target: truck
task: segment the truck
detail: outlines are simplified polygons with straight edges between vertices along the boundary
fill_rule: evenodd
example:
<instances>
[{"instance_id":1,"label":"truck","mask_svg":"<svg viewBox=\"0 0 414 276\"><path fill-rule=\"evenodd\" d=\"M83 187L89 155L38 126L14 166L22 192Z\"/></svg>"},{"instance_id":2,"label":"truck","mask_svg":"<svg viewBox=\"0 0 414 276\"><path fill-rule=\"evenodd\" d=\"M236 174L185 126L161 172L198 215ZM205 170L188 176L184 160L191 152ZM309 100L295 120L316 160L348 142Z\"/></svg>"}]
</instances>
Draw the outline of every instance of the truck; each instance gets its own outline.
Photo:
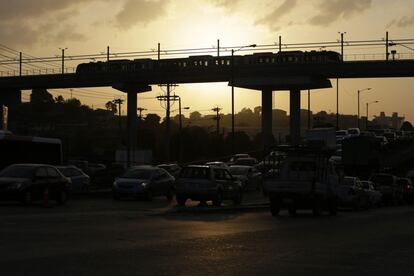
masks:
<instances>
[{"instance_id":1,"label":"truck","mask_svg":"<svg viewBox=\"0 0 414 276\"><path fill-rule=\"evenodd\" d=\"M332 161L329 160L330 152L325 150L306 147L292 147L283 149L286 153L282 162L274 161L279 164L279 169L271 171L265 175L263 186L264 192L269 197L271 214L276 217L282 209L287 209L290 215L295 215L298 209L311 209L314 215L320 215L322 211L327 211L332 215L337 214L339 182L340 178L337 172Z\"/></svg>"}]
</instances>

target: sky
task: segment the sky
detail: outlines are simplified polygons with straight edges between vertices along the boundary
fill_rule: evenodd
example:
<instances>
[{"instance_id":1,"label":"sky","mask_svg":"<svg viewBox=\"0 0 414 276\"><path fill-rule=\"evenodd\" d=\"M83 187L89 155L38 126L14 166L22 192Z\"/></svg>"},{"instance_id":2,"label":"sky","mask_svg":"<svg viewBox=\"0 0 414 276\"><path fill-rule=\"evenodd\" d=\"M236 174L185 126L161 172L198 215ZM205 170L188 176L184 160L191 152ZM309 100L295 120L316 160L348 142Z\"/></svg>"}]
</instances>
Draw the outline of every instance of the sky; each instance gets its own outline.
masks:
<instances>
[{"instance_id":1,"label":"sky","mask_svg":"<svg viewBox=\"0 0 414 276\"><path fill-rule=\"evenodd\" d=\"M162 49L215 48L219 38L221 46L236 46L254 44L273 44L278 42L278 37L282 36L282 43L294 43L336 41L340 38L339 32L344 32L345 41L383 39L387 30L391 39L414 38L414 1L410 0L213 0L26 0L0 0L0 44L29 55L39 57L60 55L61 48L65 48L65 56L101 53L109 46L111 53L154 50L159 42ZM369 108L371 116L382 111L389 115L394 111L404 116L410 121L414 121L414 110L412 106L414 78L388 79L351 79L339 81L339 113L344 114L357 114L357 89L373 88L361 94L361 113L365 114L365 102L380 101ZM181 96L183 106L191 107L188 112L199 111L204 114L210 114L213 107L218 105L224 114L231 111L231 91L226 82L210 84L186 84L175 87L175 93ZM84 90L51 90L54 95L62 94L66 98L72 96L95 108L103 108L107 101L126 95L110 88L92 88ZM336 80L332 80L333 88L312 90L311 108L314 112L322 110L336 112ZM235 88L235 112L245 107L252 108L261 105L261 96L259 91ZM158 113L163 116L163 109L154 98L164 92L158 86L152 86L153 91L138 95L138 106L148 109L144 113ZM386 48L377 46L368 49L350 48L345 47L344 52L351 59L352 55L364 53L383 54ZM277 91L275 95L275 108L289 111L289 92ZM396 52L412 55L414 51L396 45ZM307 109L307 94L304 90L301 107Z\"/></svg>"}]
</instances>

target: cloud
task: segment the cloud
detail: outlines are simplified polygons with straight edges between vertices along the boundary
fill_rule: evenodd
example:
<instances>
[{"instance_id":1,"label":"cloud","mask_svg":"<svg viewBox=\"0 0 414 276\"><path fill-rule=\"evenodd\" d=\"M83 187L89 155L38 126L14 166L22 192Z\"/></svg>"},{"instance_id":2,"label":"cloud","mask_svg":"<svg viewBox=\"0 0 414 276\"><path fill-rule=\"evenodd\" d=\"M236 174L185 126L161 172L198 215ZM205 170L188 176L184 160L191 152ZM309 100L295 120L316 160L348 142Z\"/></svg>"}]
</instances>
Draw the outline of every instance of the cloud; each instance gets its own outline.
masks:
<instances>
[{"instance_id":1,"label":"cloud","mask_svg":"<svg viewBox=\"0 0 414 276\"><path fill-rule=\"evenodd\" d=\"M121 29L128 29L138 24L146 25L151 22L156 20L161 17L165 15L167 11L166 7L171 0L160 0L156 1L140 0L127 0L124 5L121 11L117 14L115 19L117 28L118 27Z\"/></svg>"},{"instance_id":2,"label":"cloud","mask_svg":"<svg viewBox=\"0 0 414 276\"><path fill-rule=\"evenodd\" d=\"M404 16L399 19L395 19L388 23L386 27L388 28L394 26L398 26L396 27L402 28L409 27L414 25L414 15L410 17Z\"/></svg>"},{"instance_id":3,"label":"cloud","mask_svg":"<svg viewBox=\"0 0 414 276\"><path fill-rule=\"evenodd\" d=\"M212 3L217 6L223 7L227 9L233 8L239 4L240 0L208 0Z\"/></svg>"},{"instance_id":4,"label":"cloud","mask_svg":"<svg viewBox=\"0 0 414 276\"><path fill-rule=\"evenodd\" d=\"M281 29L279 25L280 19L290 13L295 7L297 3L297 0L285 0L281 5L277 7L269 14L263 18L256 21L256 24L266 25L270 27L273 31Z\"/></svg>"},{"instance_id":5,"label":"cloud","mask_svg":"<svg viewBox=\"0 0 414 276\"><path fill-rule=\"evenodd\" d=\"M319 14L311 18L309 21L310 24L320 26L327 26L336 21L340 19L347 19L358 13L361 13L371 7L372 0L323 0L318 6Z\"/></svg>"},{"instance_id":6,"label":"cloud","mask_svg":"<svg viewBox=\"0 0 414 276\"><path fill-rule=\"evenodd\" d=\"M34 0L12 0L14 1L6 0L0 0L0 6L2 7L0 10L0 21L4 21L20 19L25 19L36 18L64 10L70 7L77 5L82 2L89 2L86 0Z\"/></svg>"},{"instance_id":7,"label":"cloud","mask_svg":"<svg viewBox=\"0 0 414 276\"><path fill-rule=\"evenodd\" d=\"M0 41L5 44L11 47L15 47L28 46L40 43L63 42L70 40L75 40L85 39L86 37L76 31L80 28L73 24L71 29L67 27L70 21L73 20L78 13L78 8L84 3L88 3L88 0L38 0L34 1L30 0L16 0L12 1L0 0L1 9L0 10Z\"/></svg>"}]
</instances>

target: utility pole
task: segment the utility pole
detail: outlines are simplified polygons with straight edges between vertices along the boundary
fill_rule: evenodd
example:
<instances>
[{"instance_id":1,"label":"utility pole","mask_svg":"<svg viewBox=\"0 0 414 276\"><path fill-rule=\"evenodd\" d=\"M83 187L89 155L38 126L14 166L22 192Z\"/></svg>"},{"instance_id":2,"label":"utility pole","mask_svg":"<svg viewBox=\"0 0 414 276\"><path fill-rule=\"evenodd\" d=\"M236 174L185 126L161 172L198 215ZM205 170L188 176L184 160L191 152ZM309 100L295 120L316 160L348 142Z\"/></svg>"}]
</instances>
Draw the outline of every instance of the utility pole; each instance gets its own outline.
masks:
<instances>
[{"instance_id":1,"label":"utility pole","mask_svg":"<svg viewBox=\"0 0 414 276\"><path fill-rule=\"evenodd\" d=\"M137 108L138 113L139 111L139 115L138 117L141 121L142 117L142 112L148 110L145 108L139 107L140 108Z\"/></svg>"},{"instance_id":2,"label":"utility pole","mask_svg":"<svg viewBox=\"0 0 414 276\"><path fill-rule=\"evenodd\" d=\"M341 61L344 61L344 55L343 57L344 53L344 34L346 34L346 32L337 32L340 34L341 40L340 39L341 47Z\"/></svg>"},{"instance_id":3,"label":"utility pole","mask_svg":"<svg viewBox=\"0 0 414 276\"><path fill-rule=\"evenodd\" d=\"M308 129L311 129L311 115L310 100L310 91L308 88Z\"/></svg>"},{"instance_id":4,"label":"utility pole","mask_svg":"<svg viewBox=\"0 0 414 276\"><path fill-rule=\"evenodd\" d=\"M336 95L337 93L336 98L336 130L339 130L339 80L337 77L336 82Z\"/></svg>"},{"instance_id":5,"label":"utility pole","mask_svg":"<svg viewBox=\"0 0 414 276\"><path fill-rule=\"evenodd\" d=\"M221 56L220 55L220 41L218 38L217 43L217 57Z\"/></svg>"},{"instance_id":6,"label":"utility pole","mask_svg":"<svg viewBox=\"0 0 414 276\"><path fill-rule=\"evenodd\" d=\"M61 73L64 74L64 62L65 50L69 48L58 48L61 49L62 54L61 57L62 55L62 59L61 63L62 63Z\"/></svg>"},{"instance_id":7,"label":"utility pole","mask_svg":"<svg viewBox=\"0 0 414 276\"><path fill-rule=\"evenodd\" d=\"M121 108L122 103L123 105L124 100L120 98L116 99L115 100L114 98L113 103L118 105L118 109L119 125L119 134L122 142L122 125Z\"/></svg>"},{"instance_id":8,"label":"utility pole","mask_svg":"<svg viewBox=\"0 0 414 276\"><path fill-rule=\"evenodd\" d=\"M166 161L170 161L171 149L171 144L170 137L171 139L170 130L170 115L171 111L170 108L170 104L171 100L175 101L176 95L172 96L170 95L171 91L171 87L176 87L179 85L175 84L168 84L164 85L158 85L161 87L167 86L167 92L165 96L157 96L158 101L165 101L166 103L166 108L165 106L166 112Z\"/></svg>"},{"instance_id":9,"label":"utility pole","mask_svg":"<svg viewBox=\"0 0 414 276\"><path fill-rule=\"evenodd\" d=\"M19 76L22 76L22 52L20 52L19 55Z\"/></svg>"},{"instance_id":10,"label":"utility pole","mask_svg":"<svg viewBox=\"0 0 414 276\"><path fill-rule=\"evenodd\" d=\"M219 114L219 111L222 109L217 106L218 107L216 107L211 110L216 112L216 116L212 119L217 121L216 127L217 137L221 136L220 135L220 122L221 118Z\"/></svg>"},{"instance_id":11,"label":"utility pole","mask_svg":"<svg viewBox=\"0 0 414 276\"><path fill-rule=\"evenodd\" d=\"M109 62L110 56L110 48L111 47L107 46L107 62Z\"/></svg>"}]
</instances>

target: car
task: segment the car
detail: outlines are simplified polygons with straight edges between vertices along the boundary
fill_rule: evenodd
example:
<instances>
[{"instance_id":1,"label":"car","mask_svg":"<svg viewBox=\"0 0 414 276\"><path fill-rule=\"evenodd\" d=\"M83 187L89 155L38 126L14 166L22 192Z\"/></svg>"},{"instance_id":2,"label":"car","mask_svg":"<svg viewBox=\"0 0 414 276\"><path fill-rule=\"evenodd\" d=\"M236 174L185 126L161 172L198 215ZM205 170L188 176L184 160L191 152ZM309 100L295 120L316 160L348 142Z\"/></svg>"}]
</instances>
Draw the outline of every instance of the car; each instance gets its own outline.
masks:
<instances>
[{"instance_id":1,"label":"car","mask_svg":"<svg viewBox=\"0 0 414 276\"><path fill-rule=\"evenodd\" d=\"M357 211L363 208L368 207L369 201L367 193L364 190L359 178L355 177L345 176L342 180L339 186L339 205L342 207L350 207Z\"/></svg>"},{"instance_id":2,"label":"car","mask_svg":"<svg viewBox=\"0 0 414 276\"><path fill-rule=\"evenodd\" d=\"M361 183L363 188L367 194L368 196L368 201L369 207L378 207L381 205L382 201L382 194L377 189L376 191L375 185L373 182L366 180L362 180Z\"/></svg>"},{"instance_id":3,"label":"car","mask_svg":"<svg viewBox=\"0 0 414 276\"><path fill-rule=\"evenodd\" d=\"M70 184L68 179L60 173L56 167L44 164L14 164L7 167L0 172L0 199L17 200L26 205L30 204L35 200L45 199L46 194L50 198L55 200L59 204L64 204L68 200L69 186Z\"/></svg>"},{"instance_id":4,"label":"car","mask_svg":"<svg viewBox=\"0 0 414 276\"><path fill-rule=\"evenodd\" d=\"M231 157L229 161L230 164L234 164L239 158L249 158L250 156L249 154L241 153L240 154L236 154Z\"/></svg>"},{"instance_id":5,"label":"car","mask_svg":"<svg viewBox=\"0 0 414 276\"><path fill-rule=\"evenodd\" d=\"M350 137L359 136L361 132L359 128L348 128L348 134Z\"/></svg>"},{"instance_id":6,"label":"car","mask_svg":"<svg viewBox=\"0 0 414 276\"><path fill-rule=\"evenodd\" d=\"M230 199L236 204L241 204L243 192L242 186L240 181L233 177L227 169L214 166L198 165L190 165L183 168L176 182L176 198L178 205L185 206L187 199L196 200L203 204L210 200L212 201L214 206L220 206L223 200Z\"/></svg>"},{"instance_id":7,"label":"car","mask_svg":"<svg viewBox=\"0 0 414 276\"><path fill-rule=\"evenodd\" d=\"M375 140L379 143L381 149L382 148L386 148L388 145L388 139L384 136L375 136Z\"/></svg>"},{"instance_id":8,"label":"car","mask_svg":"<svg viewBox=\"0 0 414 276\"><path fill-rule=\"evenodd\" d=\"M72 193L81 192L85 192L89 191L90 187L90 177L86 174L80 169L75 166L71 165L69 166L57 166L57 168L63 175L71 180L70 190Z\"/></svg>"},{"instance_id":9,"label":"car","mask_svg":"<svg viewBox=\"0 0 414 276\"><path fill-rule=\"evenodd\" d=\"M406 203L413 203L414 199L414 188L411 179L407 178L398 178L397 180L397 184L402 193L403 201Z\"/></svg>"},{"instance_id":10,"label":"car","mask_svg":"<svg viewBox=\"0 0 414 276\"><path fill-rule=\"evenodd\" d=\"M211 161L213 162L209 162L205 163L205 165L210 166L214 166L228 169L229 167L225 162L217 161Z\"/></svg>"},{"instance_id":11,"label":"car","mask_svg":"<svg viewBox=\"0 0 414 276\"><path fill-rule=\"evenodd\" d=\"M179 175L181 168L178 164L172 163L170 164L161 164L157 166L157 167L161 168L165 170L170 174L176 178Z\"/></svg>"},{"instance_id":12,"label":"car","mask_svg":"<svg viewBox=\"0 0 414 276\"><path fill-rule=\"evenodd\" d=\"M120 177L116 178L113 184L113 196L116 201L124 197L130 197L137 198L144 197L148 200L152 200L153 196L166 196L168 200L172 200L174 195L174 186L175 178L169 174L166 170L154 166L144 165L139 166L133 166L126 170Z\"/></svg>"},{"instance_id":13,"label":"car","mask_svg":"<svg viewBox=\"0 0 414 276\"><path fill-rule=\"evenodd\" d=\"M259 163L257 159L252 157L249 157L245 158L239 158L232 164L237 165L254 166L259 164L257 163Z\"/></svg>"},{"instance_id":14,"label":"car","mask_svg":"<svg viewBox=\"0 0 414 276\"><path fill-rule=\"evenodd\" d=\"M403 197L402 190L398 187L397 182L397 177L393 175L385 173L378 173L372 175L369 180L375 184L376 189L382 193L382 203L389 205L397 205L403 203Z\"/></svg>"},{"instance_id":15,"label":"car","mask_svg":"<svg viewBox=\"0 0 414 276\"><path fill-rule=\"evenodd\" d=\"M263 180L262 173L258 171L255 167L251 166L237 165L233 165L229 167L229 171L232 175L233 177L237 178L241 181L243 189L243 191L250 190L261 190L262 188L262 182Z\"/></svg>"},{"instance_id":16,"label":"car","mask_svg":"<svg viewBox=\"0 0 414 276\"><path fill-rule=\"evenodd\" d=\"M337 130L336 133L336 140L337 142L342 140L348 137L348 131L346 130Z\"/></svg>"}]
</instances>

